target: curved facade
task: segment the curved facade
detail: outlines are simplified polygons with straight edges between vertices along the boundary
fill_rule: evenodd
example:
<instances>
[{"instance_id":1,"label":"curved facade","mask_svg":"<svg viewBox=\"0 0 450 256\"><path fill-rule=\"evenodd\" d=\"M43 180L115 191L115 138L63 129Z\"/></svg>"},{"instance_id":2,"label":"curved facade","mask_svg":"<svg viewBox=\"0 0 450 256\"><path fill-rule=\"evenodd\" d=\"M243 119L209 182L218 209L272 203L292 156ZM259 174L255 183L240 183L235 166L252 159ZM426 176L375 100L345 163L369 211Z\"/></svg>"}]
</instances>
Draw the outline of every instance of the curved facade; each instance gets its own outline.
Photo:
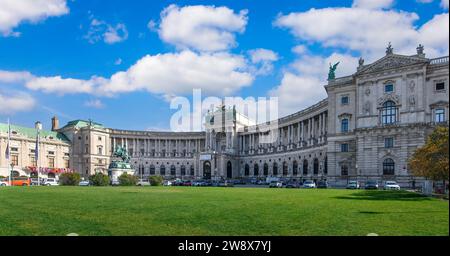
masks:
<instances>
[{"instance_id":1,"label":"curved facade","mask_svg":"<svg viewBox=\"0 0 450 256\"><path fill-rule=\"evenodd\" d=\"M222 108L205 116L205 132L164 132L130 131L107 128L98 123L76 120L57 130L68 138L70 151L70 167L86 175L106 170L110 162L113 149L118 145L125 146L131 155L131 162L138 174L144 177L152 175L186 178L226 179L246 177L264 178L273 176L299 180L327 180L334 186L345 186L349 180L397 180L402 187L420 186L422 179L411 176L406 162L416 148L424 144L426 137L436 125L448 125L449 70L447 57L428 59L419 46L416 54L411 56L399 55L387 50L385 57L366 65L362 59L353 75L330 80L324 87L328 97L314 105L293 114L263 125L256 125L235 110Z\"/></svg>"}]
</instances>

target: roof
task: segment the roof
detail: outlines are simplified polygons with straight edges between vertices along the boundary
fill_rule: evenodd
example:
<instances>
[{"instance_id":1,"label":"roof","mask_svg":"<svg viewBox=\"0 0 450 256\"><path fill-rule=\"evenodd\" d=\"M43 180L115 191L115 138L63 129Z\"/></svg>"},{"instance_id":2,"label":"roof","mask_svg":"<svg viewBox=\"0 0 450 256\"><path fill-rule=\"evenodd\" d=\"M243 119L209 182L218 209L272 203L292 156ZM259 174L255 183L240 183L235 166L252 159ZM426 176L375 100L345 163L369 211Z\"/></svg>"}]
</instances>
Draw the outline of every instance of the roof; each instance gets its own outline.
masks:
<instances>
[{"instance_id":1,"label":"roof","mask_svg":"<svg viewBox=\"0 0 450 256\"><path fill-rule=\"evenodd\" d=\"M36 128L32 128L14 125L11 124L11 131L28 138L35 139L37 134ZM40 136L43 138L48 138L52 137L52 138L60 141L69 142L68 138L63 134L58 132L42 130L40 132ZM4 133L7 134L8 132L8 124L4 123L0 123L0 133Z\"/></svg>"},{"instance_id":2,"label":"roof","mask_svg":"<svg viewBox=\"0 0 450 256\"><path fill-rule=\"evenodd\" d=\"M70 127L81 128L89 126L90 123L93 128L104 128L104 126L102 124L91 121L89 121L78 119L79 120L74 120L67 123L63 128Z\"/></svg>"}]
</instances>

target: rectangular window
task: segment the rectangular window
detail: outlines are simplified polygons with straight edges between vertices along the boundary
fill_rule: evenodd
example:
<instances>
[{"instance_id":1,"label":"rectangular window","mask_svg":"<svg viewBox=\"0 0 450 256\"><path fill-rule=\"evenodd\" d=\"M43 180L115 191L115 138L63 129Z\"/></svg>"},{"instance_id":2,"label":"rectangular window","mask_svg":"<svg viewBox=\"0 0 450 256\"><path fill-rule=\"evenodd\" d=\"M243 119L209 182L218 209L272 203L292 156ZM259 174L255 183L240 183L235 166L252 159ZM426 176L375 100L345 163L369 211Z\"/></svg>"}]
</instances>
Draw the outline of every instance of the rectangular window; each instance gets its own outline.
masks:
<instances>
[{"instance_id":1,"label":"rectangular window","mask_svg":"<svg viewBox=\"0 0 450 256\"><path fill-rule=\"evenodd\" d=\"M347 96L343 96L341 99L341 104L344 105L345 105L349 104L349 97Z\"/></svg>"},{"instance_id":2,"label":"rectangular window","mask_svg":"<svg viewBox=\"0 0 450 256\"><path fill-rule=\"evenodd\" d=\"M384 143L385 141L384 145L385 143L385 148L393 148L394 144L394 142L393 138L385 138Z\"/></svg>"},{"instance_id":3,"label":"rectangular window","mask_svg":"<svg viewBox=\"0 0 450 256\"><path fill-rule=\"evenodd\" d=\"M19 156L17 155L11 155L11 164L14 166L18 166L19 158Z\"/></svg>"},{"instance_id":4,"label":"rectangular window","mask_svg":"<svg viewBox=\"0 0 450 256\"><path fill-rule=\"evenodd\" d=\"M385 87L385 93L393 92L394 91L394 87L393 84L386 84Z\"/></svg>"},{"instance_id":5,"label":"rectangular window","mask_svg":"<svg viewBox=\"0 0 450 256\"><path fill-rule=\"evenodd\" d=\"M346 165L342 165L341 168L341 175L344 176L348 176L348 166Z\"/></svg>"},{"instance_id":6,"label":"rectangular window","mask_svg":"<svg viewBox=\"0 0 450 256\"><path fill-rule=\"evenodd\" d=\"M48 155L55 155L55 152L53 151L48 151Z\"/></svg>"},{"instance_id":7,"label":"rectangular window","mask_svg":"<svg viewBox=\"0 0 450 256\"><path fill-rule=\"evenodd\" d=\"M50 168L54 168L55 166L55 160L52 156L52 158L48 158L48 167Z\"/></svg>"},{"instance_id":8,"label":"rectangular window","mask_svg":"<svg viewBox=\"0 0 450 256\"><path fill-rule=\"evenodd\" d=\"M99 136L98 139L98 141L102 141L102 137Z\"/></svg>"},{"instance_id":9,"label":"rectangular window","mask_svg":"<svg viewBox=\"0 0 450 256\"><path fill-rule=\"evenodd\" d=\"M444 109L436 109L435 112L435 122L445 122L445 113Z\"/></svg>"},{"instance_id":10,"label":"rectangular window","mask_svg":"<svg viewBox=\"0 0 450 256\"><path fill-rule=\"evenodd\" d=\"M30 155L30 163L32 167L36 167L37 165L36 160L34 155Z\"/></svg>"},{"instance_id":11,"label":"rectangular window","mask_svg":"<svg viewBox=\"0 0 450 256\"><path fill-rule=\"evenodd\" d=\"M348 152L349 150L349 145L346 143L342 144L341 145L341 152Z\"/></svg>"},{"instance_id":12,"label":"rectangular window","mask_svg":"<svg viewBox=\"0 0 450 256\"><path fill-rule=\"evenodd\" d=\"M86 143L85 148L85 153L88 154L89 152L89 147Z\"/></svg>"},{"instance_id":13,"label":"rectangular window","mask_svg":"<svg viewBox=\"0 0 450 256\"><path fill-rule=\"evenodd\" d=\"M70 168L69 159L64 159L64 168L68 168L66 169Z\"/></svg>"},{"instance_id":14,"label":"rectangular window","mask_svg":"<svg viewBox=\"0 0 450 256\"><path fill-rule=\"evenodd\" d=\"M98 155L102 155L103 153L103 149L102 151L103 148L102 147L98 147Z\"/></svg>"},{"instance_id":15,"label":"rectangular window","mask_svg":"<svg viewBox=\"0 0 450 256\"><path fill-rule=\"evenodd\" d=\"M435 89L436 91L440 91L445 90L445 84L444 82L440 82L435 84Z\"/></svg>"}]
</instances>

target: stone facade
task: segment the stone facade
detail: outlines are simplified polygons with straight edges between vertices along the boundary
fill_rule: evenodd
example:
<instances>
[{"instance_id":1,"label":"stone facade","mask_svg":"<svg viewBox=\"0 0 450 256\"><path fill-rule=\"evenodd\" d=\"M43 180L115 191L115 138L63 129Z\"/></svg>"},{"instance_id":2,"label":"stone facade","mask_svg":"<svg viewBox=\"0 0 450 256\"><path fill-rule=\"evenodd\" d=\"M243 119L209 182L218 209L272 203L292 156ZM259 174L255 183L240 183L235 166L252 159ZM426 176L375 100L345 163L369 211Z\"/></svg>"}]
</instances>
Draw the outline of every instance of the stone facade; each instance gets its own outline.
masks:
<instances>
[{"instance_id":1,"label":"stone facade","mask_svg":"<svg viewBox=\"0 0 450 256\"><path fill-rule=\"evenodd\" d=\"M106 173L114 148L119 145L126 147L131 155L131 162L137 174L146 177L152 175L186 178L264 178L273 176L299 180L328 180L333 186L345 186L349 180L397 180L402 187L421 186L422 179L413 177L408 169L407 160L416 148L424 144L426 137L436 125L448 125L449 111L449 79L448 56L429 60L419 49L416 55L408 56L395 54L391 48L385 56L370 64L364 65L363 59L353 75L329 80L325 87L328 97L312 106L293 114L263 125L257 125L234 109L220 108L205 115L205 132L173 132L131 131L107 128L98 123L80 120L72 121L57 131L69 140L64 145L70 149L70 167L86 176L100 171Z\"/></svg>"}]
</instances>

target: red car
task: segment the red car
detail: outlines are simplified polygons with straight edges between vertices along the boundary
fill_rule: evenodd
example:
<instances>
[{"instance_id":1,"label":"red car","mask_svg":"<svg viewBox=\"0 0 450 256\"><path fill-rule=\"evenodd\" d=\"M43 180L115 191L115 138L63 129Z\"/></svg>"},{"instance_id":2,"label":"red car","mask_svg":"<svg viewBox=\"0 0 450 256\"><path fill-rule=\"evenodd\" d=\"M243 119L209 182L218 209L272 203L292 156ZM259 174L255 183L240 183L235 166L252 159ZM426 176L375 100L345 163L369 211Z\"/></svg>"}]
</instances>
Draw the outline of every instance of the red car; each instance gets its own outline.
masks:
<instances>
[{"instance_id":1,"label":"red car","mask_svg":"<svg viewBox=\"0 0 450 256\"><path fill-rule=\"evenodd\" d=\"M192 182L190 181L184 181L183 183L182 181L182 186L192 186Z\"/></svg>"}]
</instances>

